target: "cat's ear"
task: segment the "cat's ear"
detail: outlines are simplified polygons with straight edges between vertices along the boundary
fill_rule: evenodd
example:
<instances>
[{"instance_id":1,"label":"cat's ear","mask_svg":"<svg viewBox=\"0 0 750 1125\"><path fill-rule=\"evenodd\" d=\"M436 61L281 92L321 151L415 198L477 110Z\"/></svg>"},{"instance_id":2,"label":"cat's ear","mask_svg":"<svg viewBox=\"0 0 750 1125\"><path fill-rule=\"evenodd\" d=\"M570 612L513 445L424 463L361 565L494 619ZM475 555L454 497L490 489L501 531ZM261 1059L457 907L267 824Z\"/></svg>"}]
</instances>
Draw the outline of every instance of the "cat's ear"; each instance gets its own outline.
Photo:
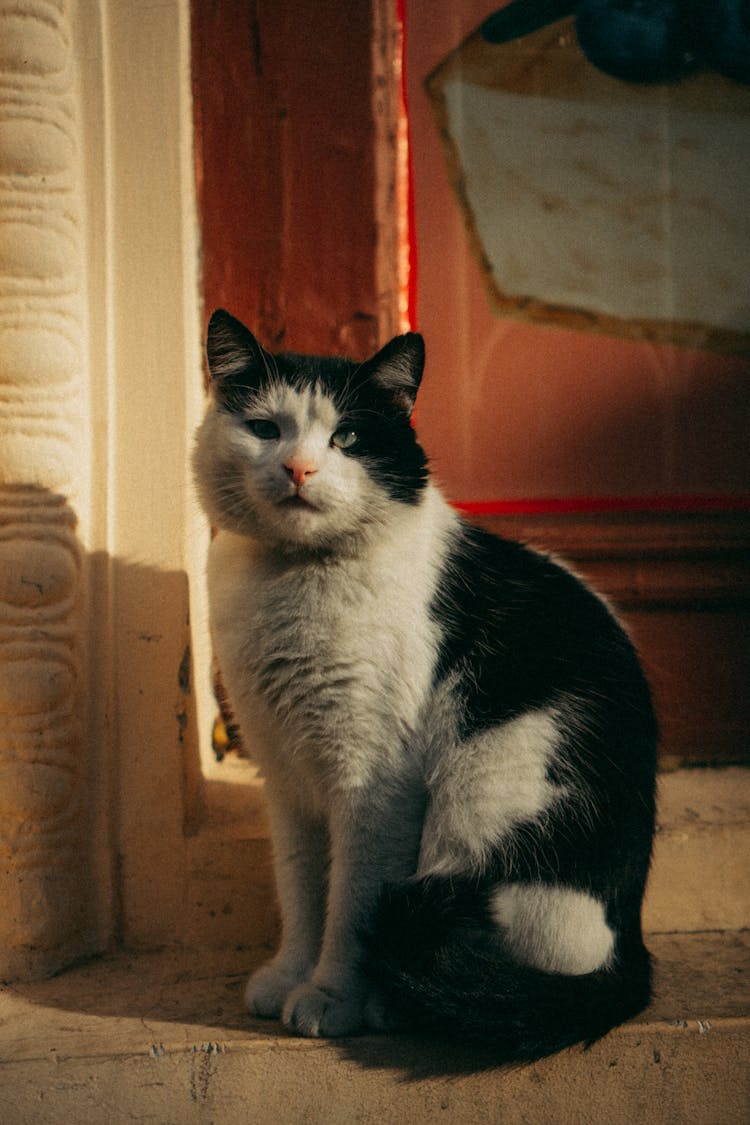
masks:
<instances>
[{"instance_id":1,"label":"cat's ear","mask_svg":"<svg viewBox=\"0 0 750 1125\"><path fill-rule=\"evenodd\" d=\"M425 350L423 337L417 333L407 333L396 337L387 344L365 365L367 377L380 386L398 407L411 414L424 368Z\"/></svg>"},{"instance_id":2,"label":"cat's ear","mask_svg":"<svg viewBox=\"0 0 750 1125\"><path fill-rule=\"evenodd\" d=\"M208 326L206 351L212 384L219 397L224 397L233 390L257 388L262 380L273 368L273 361L248 329L238 320L222 309L213 312Z\"/></svg>"}]
</instances>

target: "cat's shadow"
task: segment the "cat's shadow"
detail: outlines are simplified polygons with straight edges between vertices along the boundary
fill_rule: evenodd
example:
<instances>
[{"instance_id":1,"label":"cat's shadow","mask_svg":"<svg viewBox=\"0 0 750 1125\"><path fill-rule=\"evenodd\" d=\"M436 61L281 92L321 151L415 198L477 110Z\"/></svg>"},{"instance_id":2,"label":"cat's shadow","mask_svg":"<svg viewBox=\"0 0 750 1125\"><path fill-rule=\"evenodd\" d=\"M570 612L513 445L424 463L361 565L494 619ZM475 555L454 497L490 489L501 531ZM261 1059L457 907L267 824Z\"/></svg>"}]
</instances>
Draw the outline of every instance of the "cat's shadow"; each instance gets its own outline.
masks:
<instances>
[{"instance_id":1,"label":"cat's shadow","mask_svg":"<svg viewBox=\"0 0 750 1125\"><path fill-rule=\"evenodd\" d=\"M254 1019L246 1010L242 996L248 974L268 950L191 951L174 949L155 953L132 954L124 952L92 958L45 980L8 986L8 993L33 1009L46 1008L45 1027L63 1052L77 1049L74 1043L65 1043L65 1032L75 1028L75 1043L111 1041L145 1053L204 1048L213 1044L218 1051L266 1042L275 1049L299 1049L302 1041L285 1030L279 1021ZM394 1081L408 1082L440 1077L460 1077L500 1068L492 1050L417 1033L369 1034L339 1039L307 1041L311 1049L328 1051L363 1070L388 1073ZM29 1037L16 1022L17 1037L22 1043Z\"/></svg>"},{"instance_id":2,"label":"cat's shadow","mask_svg":"<svg viewBox=\"0 0 750 1125\"><path fill-rule=\"evenodd\" d=\"M510 1070L509 1064L498 1064L496 1053L492 1048L446 1040L433 1036L414 1033L372 1034L333 1042L344 1059L366 1070L390 1071L405 1081L416 1081L438 1077L458 1077L496 1069Z\"/></svg>"}]
</instances>

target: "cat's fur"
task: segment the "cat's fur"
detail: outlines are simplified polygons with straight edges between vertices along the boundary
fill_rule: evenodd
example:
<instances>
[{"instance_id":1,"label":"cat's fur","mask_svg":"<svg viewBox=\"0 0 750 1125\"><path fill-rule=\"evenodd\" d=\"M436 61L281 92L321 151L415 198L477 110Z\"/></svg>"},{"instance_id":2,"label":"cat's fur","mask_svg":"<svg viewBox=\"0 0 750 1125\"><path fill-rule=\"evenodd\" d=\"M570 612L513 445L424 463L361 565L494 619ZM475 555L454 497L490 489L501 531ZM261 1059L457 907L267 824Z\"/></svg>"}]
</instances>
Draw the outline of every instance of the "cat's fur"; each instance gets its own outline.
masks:
<instances>
[{"instance_id":1,"label":"cat's fur","mask_svg":"<svg viewBox=\"0 0 750 1125\"><path fill-rule=\"evenodd\" d=\"M221 310L212 317L207 340L213 399L197 438L194 470L203 507L219 531L209 554L209 589L215 646L234 716L256 749L266 783L283 926L281 950L248 981L247 1003L256 1015L282 1018L289 1029L306 1036L332 1036L407 1024L496 1044L498 1061L536 1058L578 1041L591 1041L647 1004L650 988L649 958L642 941L640 913L654 826L655 725L649 693L630 642L605 602L563 566L529 549L472 527L457 516L432 481L409 418L423 369L423 339L414 333L398 337L367 363L266 352L240 323Z\"/></svg>"}]
</instances>

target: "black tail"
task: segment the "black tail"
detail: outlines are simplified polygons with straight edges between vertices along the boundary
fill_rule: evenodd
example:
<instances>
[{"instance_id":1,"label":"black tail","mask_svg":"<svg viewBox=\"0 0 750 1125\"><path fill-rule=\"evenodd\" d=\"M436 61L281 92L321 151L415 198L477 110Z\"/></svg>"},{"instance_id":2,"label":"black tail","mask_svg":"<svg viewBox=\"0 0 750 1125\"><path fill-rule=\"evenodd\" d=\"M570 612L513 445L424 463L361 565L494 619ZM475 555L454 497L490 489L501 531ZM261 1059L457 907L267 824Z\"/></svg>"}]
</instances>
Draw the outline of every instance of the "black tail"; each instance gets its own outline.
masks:
<instances>
[{"instance_id":1,"label":"black tail","mask_svg":"<svg viewBox=\"0 0 750 1125\"><path fill-rule=\"evenodd\" d=\"M578 1043L589 1045L615 1026L644 1009L650 997L651 972L649 955L638 935L625 950L621 941L612 968L578 976L542 972L519 964L505 948L501 935L483 911L481 894L474 888L460 888L449 880L437 879L388 890L381 901L368 951L371 977L386 1001L407 1025L496 1049L498 1063L532 1061Z\"/></svg>"}]
</instances>

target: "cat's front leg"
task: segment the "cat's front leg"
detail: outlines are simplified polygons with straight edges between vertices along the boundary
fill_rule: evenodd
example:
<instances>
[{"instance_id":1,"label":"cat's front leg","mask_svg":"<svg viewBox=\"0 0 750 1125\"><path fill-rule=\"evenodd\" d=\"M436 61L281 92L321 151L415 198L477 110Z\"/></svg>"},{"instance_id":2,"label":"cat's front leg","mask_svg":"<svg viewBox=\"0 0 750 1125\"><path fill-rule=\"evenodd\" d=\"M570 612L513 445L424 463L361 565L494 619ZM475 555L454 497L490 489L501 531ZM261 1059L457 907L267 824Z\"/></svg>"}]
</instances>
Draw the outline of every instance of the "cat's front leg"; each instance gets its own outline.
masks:
<instances>
[{"instance_id":1,"label":"cat's front leg","mask_svg":"<svg viewBox=\"0 0 750 1125\"><path fill-rule=\"evenodd\" d=\"M309 981L301 984L288 995L283 1010L283 1021L289 1029L300 1035L314 1037L336 1037L355 1033L365 1026L381 1028L387 1024L377 998L373 996L364 971L360 935L369 929L373 911L385 883L402 881L414 874L422 821L423 802L415 786L410 786L395 799L384 801L381 794L360 793L343 797L332 816L330 829L332 861L329 883L329 902L321 957Z\"/></svg>"},{"instance_id":2,"label":"cat's front leg","mask_svg":"<svg viewBox=\"0 0 750 1125\"><path fill-rule=\"evenodd\" d=\"M327 888L328 836L322 819L314 818L295 807L281 790L271 782L267 782L266 793L272 825L275 876L282 918L282 940L277 954L251 976L246 987L245 1000L250 1013L263 1018L280 1018L286 1000L291 991L310 976L320 955Z\"/></svg>"}]
</instances>

